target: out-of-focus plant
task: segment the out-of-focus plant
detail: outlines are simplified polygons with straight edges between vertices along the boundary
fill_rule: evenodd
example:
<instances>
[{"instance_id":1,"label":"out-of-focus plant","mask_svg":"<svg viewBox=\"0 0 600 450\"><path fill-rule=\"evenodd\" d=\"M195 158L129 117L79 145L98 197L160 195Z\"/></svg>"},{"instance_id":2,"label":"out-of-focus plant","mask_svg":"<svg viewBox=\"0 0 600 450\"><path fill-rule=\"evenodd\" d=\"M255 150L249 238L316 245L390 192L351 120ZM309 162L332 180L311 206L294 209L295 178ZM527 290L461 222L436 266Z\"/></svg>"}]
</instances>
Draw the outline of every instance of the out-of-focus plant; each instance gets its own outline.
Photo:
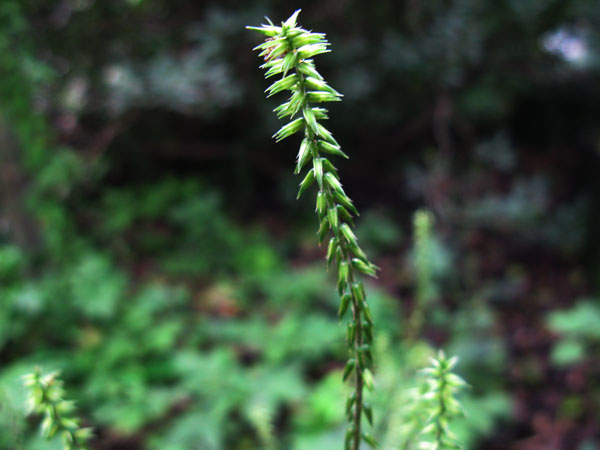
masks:
<instances>
[{"instance_id":1,"label":"out-of-focus plant","mask_svg":"<svg viewBox=\"0 0 600 450\"><path fill-rule=\"evenodd\" d=\"M436 290L432 276L432 271L431 267L432 261L431 248L433 243L432 239L433 217L431 213L425 210L418 210L415 214L413 219L414 229L414 261L416 280L416 286L415 305L408 326L407 336L410 340L417 335L423 323L425 311L427 303L433 299Z\"/></svg>"},{"instance_id":2,"label":"out-of-focus plant","mask_svg":"<svg viewBox=\"0 0 600 450\"><path fill-rule=\"evenodd\" d=\"M425 450L458 449L462 448L457 438L450 429L449 425L452 418L463 414L461 405L455 396L458 392L467 386L466 382L452 371L458 361L456 356L447 358L443 351L440 351L436 358L431 358L432 366L423 370L426 377L426 388L422 398L422 406L428 415L427 423L422 432L424 437L418 447Z\"/></svg>"},{"instance_id":3,"label":"out-of-focus plant","mask_svg":"<svg viewBox=\"0 0 600 450\"><path fill-rule=\"evenodd\" d=\"M40 369L36 368L34 372L25 376L23 381L29 390L29 407L31 412L45 415L41 427L42 434L47 440L57 435L62 435L64 450L85 450L89 448L88 443L92 435L92 428L80 426L80 419L75 416L75 402L66 399L62 380L58 376L58 372L53 372L43 375Z\"/></svg>"},{"instance_id":4,"label":"out-of-focus plant","mask_svg":"<svg viewBox=\"0 0 600 450\"><path fill-rule=\"evenodd\" d=\"M559 366L568 366L579 362L585 358L593 346L597 346L600 341L600 329L597 327L600 320L600 306L595 302L588 300L581 300L570 309L559 311L553 311L547 317L546 321L547 325L552 331L561 335L561 337L552 349L551 358L554 363Z\"/></svg>"},{"instance_id":5,"label":"out-of-focus plant","mask_svg":"<svg viewBox=\"0 0 600 450\"><path fill-rule=\"evenodd\" d=\"M347 157L331 133L320 123L328 118L326 109L317 105L325 102L340 101L342 95L329 86L316 69L312 57L327 52L329 44L324 34L307 31L297 25L298 10L279 27L270 22L259 27L247 27L268 36L266 41L255 48L265 60L266 78L281 74L282 78L273 83L266 91L269 97L283 91L291 91L290 99L274 110L280 118L289 117L293 120L281 128L273 137L278 141L300 132L304 134L298 155L295 173L299 174L305 165L312 161L312 167L300 184L298 197L316 182L318 187L316 207L320 222L318 233L320 243L331 233L327 253L328 264L336 263L338 271L338 292L341 298L339 316L341 320L351 306L352 318L348 326L347 339L351 355L344 370L343 379L355 375L355 390L348 398L346 407L349 423L345 440L345 448L357 450L362 439L374 447L378 445L372 434L362 431L362 415L372 424L373 414L371 407L363 398L363 387L373 390L372 359L371 347L373 331L373 323L362 282L356 279L357 272L375 277L377 268L358 245L353 229L352 215L359 215L350 198L344 192L336 169L326 155Z\"/></svg>"}]
</instances>

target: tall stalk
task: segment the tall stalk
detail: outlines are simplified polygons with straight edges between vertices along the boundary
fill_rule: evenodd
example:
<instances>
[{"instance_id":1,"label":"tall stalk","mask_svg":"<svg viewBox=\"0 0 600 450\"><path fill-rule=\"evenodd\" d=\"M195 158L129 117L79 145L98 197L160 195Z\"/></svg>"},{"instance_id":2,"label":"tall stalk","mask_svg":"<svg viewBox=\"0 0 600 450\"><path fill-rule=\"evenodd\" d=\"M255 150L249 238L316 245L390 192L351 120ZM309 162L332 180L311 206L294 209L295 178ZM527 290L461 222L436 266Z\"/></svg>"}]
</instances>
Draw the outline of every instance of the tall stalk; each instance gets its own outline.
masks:
<instances>
[{"instance_id":1,"label":"tall stalk","mask_svg":"<svg viewBox=\"0 0 600 450\"><path fill-rule=\"evenodd\" d=\"M289 117L291 121L282 127L274 136L277 142L297 133L303 133L295 170L296 175L310 162L312 166L300 184L298 198L313 185L317 186L316 206L319 222L318 236L320 244L329 236L326 260L329 266L333 264L338 268L337 289L340 297L339 318L343 320L348 310L351 309L351 317L347 325L347 342L350 354L343 373L343 380L353 377L355 390L346 401L346 414L349 422L345 439L345 449L358 450L362 439L374 448L378 444L371 434L362 430L362 416L372 425L373 413L363 394L364 387L373 390L372 359L373 320L367 303L363 283L357 279L358 272L375 277L377 268L359 246L353 229L353 216L358 216L358 211L343 189L336 169L327 157L334 156L349 158L342 150L330 131L320 123L327 119L327 110L319 105L326 102L340 101L342 95L328 85L316 69L312 57L329 51L325 35L305 30L296 24L299 10L279 26L275 26L271 21L258 27L246 27L268 36L266 41L255 48L266 61L261 67L266 70L265 78L281 74L281 78L274 82L266 91L269 97L283 91L291 92L289 99L274 110L279 118Z\"/></svg>"}]
</instances>

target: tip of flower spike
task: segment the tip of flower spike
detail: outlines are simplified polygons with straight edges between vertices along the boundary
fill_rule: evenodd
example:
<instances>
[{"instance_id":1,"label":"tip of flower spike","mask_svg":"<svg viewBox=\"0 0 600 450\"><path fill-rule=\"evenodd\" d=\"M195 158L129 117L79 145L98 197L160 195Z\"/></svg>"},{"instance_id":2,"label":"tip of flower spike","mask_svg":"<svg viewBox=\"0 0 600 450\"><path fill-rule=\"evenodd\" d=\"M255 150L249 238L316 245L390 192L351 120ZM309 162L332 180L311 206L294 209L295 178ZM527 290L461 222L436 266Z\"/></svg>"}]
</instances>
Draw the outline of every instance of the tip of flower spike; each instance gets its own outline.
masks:
<instances>
[{"instance_id":1,"label":"tip of flower spike","mask_svg":"<svg viewBox=\"0 0 600 450\"><path fill-rule=\"evenodd\" d=\"M298 16L301 11L301 9L297 9L283 24L283 26L288 28L292 28L296 26L296 21Z\"/></svg>"}]
</instances>

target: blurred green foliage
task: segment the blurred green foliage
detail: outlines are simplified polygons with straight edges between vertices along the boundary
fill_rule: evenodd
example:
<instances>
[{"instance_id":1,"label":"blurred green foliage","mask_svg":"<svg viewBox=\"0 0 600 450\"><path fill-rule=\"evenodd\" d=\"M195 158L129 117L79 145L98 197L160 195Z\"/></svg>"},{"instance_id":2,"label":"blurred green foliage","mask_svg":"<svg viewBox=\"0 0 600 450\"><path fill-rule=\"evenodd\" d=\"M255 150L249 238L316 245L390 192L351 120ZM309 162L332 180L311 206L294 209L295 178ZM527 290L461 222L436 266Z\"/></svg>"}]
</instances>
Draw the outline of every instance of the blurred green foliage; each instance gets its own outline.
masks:
<instances>
[{"instance_id":1,"label":"blurred green foliage","mask_svg":"<svg viewBox=\"0 0 600 450\"><path fill-rule=\"evenodd\" d=\"M61 370L70 398L76 399L84 424L97 430L93 448L244 449L331 449L343 439L343 400L344 324L338 324L335 288L314 245L312 206L293 201L297 181L287 174L296 142L276 148L266 141L277 124L260 91L266 87L250 49L256 44L242 26L269 17L288 17L288 6L275 2L237 2L26 0L0 3L0 449L60 449L60 441L44 442L34 419L26 419L25 392L20 377L39 364L46 371ZM346 189L364 213L357 221L357 235L382 270L379 281L369 286L378 333L375 337L376 392L370 400L375 410L375 433L385 448L411 448L422 418L411 406L418 373L437 346L460 358L459 373L472 387L462 399L467 415L453 426L466 448L501 448L518 442L531 448L596 448L598 318L600 194L597 181L600 134L599 48L600 11L595 0L501 1L437 0L425 2L307 2L303 5L304 24L327 33L335 51L322 62L323 73L346 100L332 112L331 127L352 160L340 163ZM436 218L428 248L430 296L419 334L407 345L407 323L418 296L411 227L412 213L425 205Z\"/></svg>"}]
</instances>

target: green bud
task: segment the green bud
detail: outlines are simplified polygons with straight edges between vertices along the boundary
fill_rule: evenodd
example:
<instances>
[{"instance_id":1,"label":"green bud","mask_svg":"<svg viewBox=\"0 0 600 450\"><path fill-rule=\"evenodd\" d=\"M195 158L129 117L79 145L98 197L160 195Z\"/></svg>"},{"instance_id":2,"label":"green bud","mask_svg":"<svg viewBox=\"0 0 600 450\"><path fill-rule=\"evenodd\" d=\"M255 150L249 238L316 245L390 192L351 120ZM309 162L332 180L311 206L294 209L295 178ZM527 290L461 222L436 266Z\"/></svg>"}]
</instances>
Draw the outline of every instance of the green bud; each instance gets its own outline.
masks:
<instances>
[{"instance_id":1,"label":"green bud","mask_svg":"<svg viewBox=\"0 0 600 450\"><path fill-rule=\"evenodd\" d=\"M321 244L325 238L330 228L329 225L329 220L326 215L321 221L317 234L318 234L319 244Z\"/></svg>"},{"instance_id":2,"label":"green bud","mask_svg":"<svg viewBox=\"0 0 600 450\"><path fill-rule=\"evenodd\" d=\"M348 323L347 328L347 339L348 345L353 345L355 339L356 331L356 325L353 323Z\"/></svg>"},{"instance_id":3,"label":"green bud","mask_svg":"<svg viewBox=\"0 0 600 450\"><path fill-rule=\"evenodd\" d=\"M275 60L272 60L266 63L262 66L261 67L265 68L269 68L265 74L265 78L267 79L271 77L272 76L282 73L283 69L283 60L279 59Z\"/></svg>"},{"instance_id":4,"label":"green bud","mask_svg":"<svg viewBox=\"0 0 600 450\"><path fill-rule=\"evenodd\" d=\"M337 205L338 214L342 221L348 222L352 224L353 223L353 219L349 212L341 205Z\"/></svg>"},{"instance_id":5,"label":"green bud","mask_svg":"<svg viewBox=\"0 0 600 450\"><path fill-rule=\"evenodd\" d=\"M356 399L356 392L352 392L348 397L346 403L346 412L347 414L351 413L351 411Z\"/></svg>"},{"instance_id":6,"label":"green bud","mask_svg":"<svg viewBox=\"0 0 600 450\"><path fill-rule=\"evenodd\" d=\"M318 124L318 136L320 136L330 143L339 147L339 143L333 138L333 136L330 131L320 124Z\"/></svg>"},{"instance_id":7,"label":"green bud","mask_svg":"<svg viewBox=\"0 0 600 450\"><path fill-rule=\"evenodd\" d=\"M361 310L363 313L365 318L369 324L373 325L373 319L371 314L370 309L367 303L368 302L362 302L361 306Z\"/></svg>"},{"instance_id":8,"label":"green bud","mask_svg":"<svg viewBox=\"0 0 600 450\"><path fill-rule=\"evenodd\" d=\"M365 384L365 385L369 391L373 391L375 386L374 378L372 372L367 368L362 371L362 377Z\"/></svg>"},{"instance_id":9,"label":"green bud","mask_svg":"<svg viewBox=\"0 0 600 450\"><path fill-rule=\"evenodd\" d=\"M343 372L343 381L346 381L347 379L355 368L356 367L356 363L355 359L349 359L347 362Z\"/></svg>"},{"instance_id":10,"label":"green bud","mask_svg":"<svg viewBox=\"0 0 600 450\"><path fill-rule=\"evenodd\" d=\"M298 55L300 59L307 59L319 54L330 52L327 48L328 43L313 43L315 44L310 44L302 46L298 50Z\"/></svg>"},{"instance_id":11,"label":"green bud","mask_svg":"<svg viewBox=\"0 0 600 450\"><path fill-rule=\"evenodd\" d=\"M351 286L351 290L352 294L356 300L359 304L365 301L364 292L362 288L362 283L360 282L353 282Z\"/></svg>"},{"instance_id":12,"label":"green bud","mask_svg":"<svg viewBox=\"0 0 600 450\"><path fill-rule=\"evenodd\" d=\"M341 184L337 178L330 172L326 172L324 175L325 180L328 185L334 190L334 196L337 200L336 192L343 192L343 190Z\"/></svg>"},{"instance_id":13,"label":"green bud","mask_svg":"<svg viewBox=\"0 0 600 450\"><path fill-rule=\"evenodd\" d=\"M327 114L327 109L319 107L313 107L312 110L314 113L317 120L326 120L329 118Z\"/></svg>"},{"instance_id":14,"label":"green bud","mask_svg":"<svg viewBox=\"0 0 600 450\"><path fill-rule=\"evenodd\" d=\"M327 197L325 192L320 190L317 194L316 205L316 210L320 215L324 214L327 208Z\"/></svg>"},{"instance_id":15,"label":"green bud","mask_svg":"<svg viewBox=\"0 0 600 450\"><path fill-rule=\"evenodd\" d=\"M345 450L350 450L351 448L354 435L354 425L351 424L347 429L346 431L345 438Z\"/></svg>"},{"instance_id":16,"label":"green bud","mask_svg":"<svg viewBox=\"0 0 600 450\"><path fill-rule=\"evenodd\" d=\"M342 295L346 286L348 282L349 274L349 266L347 261L340 261L338 268L338 291L340 295Z\"/></svg>"},{"instance_id":17,"label":"green bud","mask_svg":"<svg viewBox=\"0 0 600 450\"><path fill-rule=\"evenodd\" d=\"M297 24L297 18L299 14L301 11L301 9L298 9L283 23L282 27L288 28L292 28L296 26Z\"/></svg>"},{"instance_id":18,"label":"green bud","mask_svg":"<svg viewBox=\"0 0 600 450\"><path fill-rule=\"evenodd\" d=\"M334 233L338 228L339 224L339 220L337 212L337 208L333 207L328 209L328 213L329 221L331 225L332 230L334 230Z\"/></svg>"},{"instance_id":19,"label":"green bud","mask_svg":"<svg viewBox=\"0 0 600 450\"><path fill-rule=\"evenodd\" d=\"M308 76L305 80L305 82L308 86L308 87L314 91L321 92L325 91L330 93L337 97L341 97L342 95L329 86L323 79L319 79Z\"/></svg>"},{"instance_id":20,"label":"green bud","mask_svg":"<svg viewBox=\"0 0 600 450\"><path fill-rule=\"evenodd\" d=\"M303 33L298 36L292 39L292 41L294 48L297 48L305 45L312 44L322 43L326 42L325 39L325 34L319 33Z\"/></svg>"},{"instance_id":21,"label":"green bud","mask_svg":"<svg viewBox=\"0 0 600 450\"><path fill-rule=\"evenodd\" d=\"M367 442L371 447L376 448L380 447L377 441L370 433L366 432L362 432L362 437L366 443Z\"/></svg>"},{"instance_id":22,"label":"green bud","mask_svg":"<svg viewBox=\"0 0 600 450\"><path fill-rule=\"evenodd\" d=\"M344 315L347 310L351 300L351 295L347 294L344 294L341 298L340 307L338 312L338 316L340 320L342 319Z\"/></svg>"},{"instance_id":23,"label":"green bud","mask_svg":"<svg viewBox=\"0 0 600 450\"><path fill-rule=\"evenodd\" d=\"M363 405L363 412L367 418L367 419L371 426L372 424L373 426L373 414L371 405L367 402L364 402Z\"/></svg>"},{"instance_id":24,"label":"green bud","mask_svg":"<svg viewBox=\"0 0 600 450\"><path fill-rule=\"evenodd\" d=\"M372 265L368 264L366 264L363 260L356 258L352 258L352 266L361 272L367 275L371 276L376 277L376 270Z\"/></svg>"},{"instance_id":25,"label":"green bud","mask_svg":"<svg viewBox=\"0 0 600 450\"><path fill-rule=\"evenodd\" d=\"M268 92L268 97L276 94L284 90L290 90L298 81L298 74L292 74L279 80L275 82L268 88L267 88L266 92Z\"/></svg>"},{"instance_id":26,"label":"green bud","mask_svg":"<svg viewBox=\"0 0 600 450\"><path fill-rule=\"evenodd\" d=\"M300 184L299 193L298 191L297 200L313 183L315 178L314 173L314 169L311 169Z\"/></svg>"},{"instance_id":27,"label":"green bud","mask_svg":"<svg viewBox=\"0 0 600 450\"><path fill-rule=\"evenodd\" d=\"M291 103L289 101L280 105L273 110L277 115L277 118L281 119L281 118L292 115L291 107Z\"/></svg>"},{"instance_id":28,"label":"green bud","mask_svg":"<svg viewBox=\"0 0 600 450\"><path fill-rule=\"evenodd\" d=\"M351 249L354 255L360 259L361 259L366 262L368 261L368 259L366 253L357 245L355 246L351 246Z\"/></svg>"},{"instance_id":29,"label":"green bud","mask_svg":"<svg viewBox=\"0 0 600 450\"><path fill-rule=\"evenodd\" d=\"M370 345L366 344L362 345L358 348L358 350L359 354L364 355L370 363L374 359L372 358L372 354Z\"/></svg>"},{"instance_id":30,"label":"green bud","mask_svg":"<svg viewBox=\"0 0 600 450\"><path fill-rule=\"evenodd\" d=\"M370 343L373 341L373 334L372 325L370 324L366 321L362 321L362 330L366 339L367 342Z\"/></svg>"},{"instance_id":31,"label":"green bud","mask_svg":"<svg viewBox=\"0 0 600 450\"><path fill-rule=\"evenodd\" d=\"M329 242L327 251L327 255L326 257L328 266L328 268L335 256L335 252L338 246L337 238L336 237L332 237Z\"/></svg>"},{"instance_id":32,"label":"green bud","mask_svg":"<svg viewBox=\"0 0 600 450\"><path fill-rule=\"evenodd\" d=\"M281 32L281 28L279 27L263 25L261 27L247 26L246 25L246 29L257 31L269 37L273 37L280 34Z\"/></svg>"},{"instance_id":33,"label":"green bud","mask_svg":"<svg viewBox=\"0 0 600 450\"><path fill-rule=\"evenodd\" d=\"M310 102L330 102L341 101L341 99L336 95L328 91L307 91L307 97Z\"/></svg>"},{"instance_id":34,"label":"green bud","mask_svg":"<svg viewBox=\"0 0 600 450\"><path fill-rule=\"evenodd\" d=\"M322 79L322 77L316 70L313 63L310 61L304 60L304 61L298 64L296 68L301 73L308 76L319 79Z\"/></svg>"},{"instance_id":35,"label":"green bud","mask_svg":"<svg viewBox=\"0 0 600 450\"><path fill-rule=\"evenodd\" d=\"M315 174L315 178L316 178L320 189L322 190L323 186L323 167L322 162L320 158L313 158L313 166Z\"/></svg>"},{"instance_id":36,"label":"green bud","mask_svg":"<svg viewBox=\"0 0 600 450\"><path fill-rule=\"evenodd\" d=\"M332 143L325 141L327 140L319 140L318 143L318 147L321 151L348 159L349 157L342 151L338 145L330 144Z\"/></svg>"},{"instance_id":37,"label":"green bud","mask_svg":"<svg viewBox=\"0 0 600 450\"><path fill-rule=\"evenodd\" d=\"M343 224L341 229L342 233L347 240L347 241L352 242L356 242L357 238L348 224Z\"/></svg>"},{"instance_id":38,"label":"green bud","mask_svg":"<svg viewBox=\"0 0 600 450\"><path fill-rule=\"evenodd\" d=\"M309 107L305 106L302 111L303 113L304 118L309 128L316 134L318 131L318 125L314 111Z\"/></svg>"},{"instance_id":39,"label":"green bud","mask_svg":"<svg viewBox=\"0 0 600 450\"><path fill-rule=\"evenodd\" d=\"M297 158L297 164L295 174L298 174L310 158L311 154L311 144L306 137L304 138L301 143L299 151Z\"/></svg>"},{"instance_id":40,"label":"green bud","mask_svg":"<svg viewBox=\"0 0 600 450\"><path fill-rule=\"evenodd\" d=\"M338 175L337 174L337 170L330 161L326 158L321 158L323 166L323 171L332 173L335 177L339 179Z\"/></svg>"},{"instance_id":41,"label":"green bud","mask_svg":"<svg viewBox=\"0 0 600 450\"><path fill-rule=\"evenodd\" d=\"M302 129L304 125L304 118L298 118L283 126L274 136L277 142L278 142L296 133Z\"/></svg>"},{"instance_id":42,"label":"green bud","mask_svg":"<svg viewBox=\"0 0 600 450\"><path fill-rule=\"evenodd\" d=\"M283 59L281 67L283 74L286 75L289 70L294 67L297 62L297 54L294 52L288 52L290 53L286 53Z\"/></svg>"},{"instance_id":43,"label":"green bud","mask_svg":"<svg viewBox=\"0 0 600 450\"><path fill-rule=\"evenodd\" d=\"M354 206L352 202L345 194L341 188L341 184L340 186L341 191L338 191L334 192L334 197L338 203L342 204L345 207L351 211L354 215L359 216L359 214L357 210Z\"/></svg>"}]
</instances>

